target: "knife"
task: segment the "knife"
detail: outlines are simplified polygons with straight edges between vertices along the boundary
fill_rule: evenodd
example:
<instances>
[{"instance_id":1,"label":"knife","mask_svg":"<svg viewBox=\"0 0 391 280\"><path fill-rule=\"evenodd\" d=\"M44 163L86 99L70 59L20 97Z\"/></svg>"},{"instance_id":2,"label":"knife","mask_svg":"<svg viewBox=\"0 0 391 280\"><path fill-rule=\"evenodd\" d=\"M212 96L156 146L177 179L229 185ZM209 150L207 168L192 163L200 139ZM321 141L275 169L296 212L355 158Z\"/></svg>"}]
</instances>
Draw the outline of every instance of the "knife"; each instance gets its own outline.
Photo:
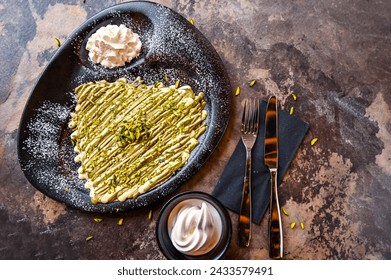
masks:
<instances>
[{"instance_id":1,"label":"knife","mask_svg":"<svg viewBox=\"0 0 391 280\"><path fill-rule=\"evenodd\" d=\"M271 188L270 205L269 212L270 210L269 233L269 252L270 258L277 259L283 258L283 238L281 214L278 197L277 182L278 156L278 102L276 96L271 96L268 101L265 120L265 134L264 157L265 165L269 168L271 177Z\"/></svg>"}]
</instances>

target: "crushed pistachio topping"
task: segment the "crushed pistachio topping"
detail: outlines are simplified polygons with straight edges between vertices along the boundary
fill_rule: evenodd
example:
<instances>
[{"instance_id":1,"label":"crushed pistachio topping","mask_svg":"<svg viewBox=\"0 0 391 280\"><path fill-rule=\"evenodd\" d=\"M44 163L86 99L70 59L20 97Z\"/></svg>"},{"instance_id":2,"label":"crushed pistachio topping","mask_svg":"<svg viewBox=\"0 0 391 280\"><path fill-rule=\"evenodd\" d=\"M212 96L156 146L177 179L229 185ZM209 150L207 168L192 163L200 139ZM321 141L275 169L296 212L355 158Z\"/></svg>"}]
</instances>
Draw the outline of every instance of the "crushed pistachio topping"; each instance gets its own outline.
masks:
<instances>
[{"instance_id":1,"label":"crushed pistachio topping","mask_svg":"<svg viewBox=\"0 0 391 280\"><path fill-rule=\"evenodd\" d=\"M92 203L106 203L118 200L122 202L129 198L134 198L154 188L164 182L186 164L192 150L199 144L198 137L205 132L207 113L204 109L206 103L204 99L204 93L195 94L190 86L181 86L178 80L175 85L164 87L162 83L158 82L153 85L147 85L139 78L131 83L123 78L111 83L104 81L92 82L80 85L75 90L77 102L75 112L71 113L71 120L69 127L74 130L70 137L75 144L74 148L77 155L74 161L82 163L79 169L79 178L87 180L85 187L89 189Z\"/></svg>"},{"instance_id":2,"label":"crushed pistachio topping","mask_svg":"<svg viewBox=\"0 0 391 280\"><path fill-rule=\"evenodd\" d=\"M237 96L240 94L241 90L242 89L238 86L236 89L235 94Z\"/></svg>"},{"instance_id":3,"label":"crushed pistachio topping","mask_svg":"<svg viewBox=\"0 0 391 280\"><path fill-rule=\"evenodd\" d=\"M311 145L313 146L318 140L319 139L315 137L315 139L314 137L311 141Z\"/></svg>"},{"instance_id":4,"label":"crushed pistachio topping","mask_svg":"<svg viewBox=\"0 0 391 280\"><path fill-rule=\"evenodd\" d=\"M149 132L150 124L147 122L145 114L139 116L135 119L129 121L125 121L118 126L117 133L117 141L119 146L123 147L129 144L133 144L138 143L142 141L148 140L149 136Z\"/></svg>"}]
</instances>

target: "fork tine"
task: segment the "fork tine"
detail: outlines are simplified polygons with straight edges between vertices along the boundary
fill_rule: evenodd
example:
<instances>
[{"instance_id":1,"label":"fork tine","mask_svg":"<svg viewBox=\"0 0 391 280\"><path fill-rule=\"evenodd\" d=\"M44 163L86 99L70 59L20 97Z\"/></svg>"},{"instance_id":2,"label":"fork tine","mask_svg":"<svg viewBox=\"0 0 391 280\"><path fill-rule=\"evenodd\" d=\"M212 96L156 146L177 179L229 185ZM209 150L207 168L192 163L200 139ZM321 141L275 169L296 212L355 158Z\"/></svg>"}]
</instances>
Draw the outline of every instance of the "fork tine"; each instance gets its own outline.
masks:
<instances>
[{"instance_id":1,"label":"fork tine","mask_svg":"<svg viewBox=\"0 0 391 280\"><path fill-rule=\"evenodd\" d=\"M255 99L252 99L251 102L251 106L252 104L251 109L252 109L251 112L251 124L250 133L254 134L253 133L255 132L256 124L256 112Z\"/></svg>"},{"instance_id":2,"label":"fork tine","mask_svg":"<svg viewBox=\"0 0 391 280\"><path fill-rule=\"evenodd\" d=\"M248 109L246 113L246 119L247 117L246 126L247 124L246 132L249 133L251 132L252 122L252 104L251 100L248 100Z\"/></svg>"},{"instance_id":3,"label":"fork tine","mask_svg":"<svg viewBox=\"0 0 391 280\"><path fill-rule=\"evenodd\" d=\"M254 99L254 128L253 132L256 134L257 134L259 125L259 103L258 99Z\"/></svg>"},{"instance_id":4,"label":"fork tine","mask_svg":"<svg viewBox=\"0 0 391 280\"><path fill-rule=\"evenodd\" d=\"M249 102L250 103L249 110L250 108L248 115L248 120L249 124L248 129L248 133L251 133L252 129L253 121L253 116L252 118L253 112L253 103L251 98Z\"/></svg>"},{"instance_id":5,"label":"fork tine","mask_svg":"<svg viewBox=\"0 0 391 280\"><path fill-rule=\"evenodd\" d=\"M246 135L249 131L249 130L251 123L251 103L249 99L245 99L243 111L243 118L242 122L243 126L243 131Z\"/></svg>"},{"instance_id":6,"label":"fork tine","mask_svg":"<svg viewBox=\"0 0 391 280\"><path fill-rule=\"evenodd\" d=\"M242 117L241 128L242 132L245 132L246 130L246 123L247 119L246 115L247 109L248 105L247 107L248 100L246 99L245 98L244 103Z\"/></svg>"}]
</instances>

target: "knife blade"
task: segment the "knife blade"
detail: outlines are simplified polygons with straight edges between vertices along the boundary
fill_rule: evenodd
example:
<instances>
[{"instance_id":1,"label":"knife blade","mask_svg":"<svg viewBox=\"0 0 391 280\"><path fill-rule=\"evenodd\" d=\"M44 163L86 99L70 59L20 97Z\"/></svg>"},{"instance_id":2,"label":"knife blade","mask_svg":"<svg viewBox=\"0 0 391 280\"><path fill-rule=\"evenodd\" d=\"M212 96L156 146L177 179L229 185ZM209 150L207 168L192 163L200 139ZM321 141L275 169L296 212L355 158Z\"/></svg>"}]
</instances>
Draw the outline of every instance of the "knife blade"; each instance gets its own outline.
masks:
<instances>
[{"instance_id":1,"label":"knife blade","mask_svg":"<svg viewBox=\"0 0 391 280\"><path fill-rule=\"evenodd\" d=\"M265 119L265 133L264 156L265 165L269 168L271 177L271 190L269 212L270 210L269 231L269 252L270 258L277 259L283 258L283 236L281 214L279 203L277 185L278 154L278 101L276 96L271 96L268 101Z\"/></svg>"}]
</instances>

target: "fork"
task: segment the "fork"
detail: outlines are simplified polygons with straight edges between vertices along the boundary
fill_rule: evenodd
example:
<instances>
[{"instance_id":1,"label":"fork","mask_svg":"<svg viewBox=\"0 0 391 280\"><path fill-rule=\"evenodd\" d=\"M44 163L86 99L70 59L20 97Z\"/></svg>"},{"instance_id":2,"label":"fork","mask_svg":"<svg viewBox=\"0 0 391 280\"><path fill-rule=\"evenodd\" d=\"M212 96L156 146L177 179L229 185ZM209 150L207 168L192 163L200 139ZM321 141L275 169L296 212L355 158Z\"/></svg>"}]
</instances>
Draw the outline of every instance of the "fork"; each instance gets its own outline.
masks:
<instances>
[{"instance_id":1,"label":"fork","mask_svg":"<svg viewBox=\"0 0 391 280\"><path fill-rule=\"evenodd\" d=\"M252 210L251 195L251 161L252 149L257 138L259 122L259 99L245 99L243 109L242 121L240 130L242 141L246 149L246 164L242 195L241 206L240 210L238 230L239 242L239 246L244 247L248 247L250 243L251 237Z\"/></svg>"}]
</instances>

